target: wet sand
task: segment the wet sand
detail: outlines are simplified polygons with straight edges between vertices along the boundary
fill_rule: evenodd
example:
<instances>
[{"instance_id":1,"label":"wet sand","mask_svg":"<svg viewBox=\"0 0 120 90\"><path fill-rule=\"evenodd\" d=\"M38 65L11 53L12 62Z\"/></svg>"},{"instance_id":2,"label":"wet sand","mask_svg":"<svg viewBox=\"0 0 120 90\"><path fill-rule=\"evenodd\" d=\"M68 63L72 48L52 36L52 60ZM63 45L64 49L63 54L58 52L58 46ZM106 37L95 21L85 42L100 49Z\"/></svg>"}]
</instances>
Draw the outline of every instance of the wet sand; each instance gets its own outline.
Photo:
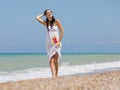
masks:
<instances>
[{"instance_id":1,"label":"wet sand","mask_svg":"<svg viewBox=\"0 0 120 90\"><path fill-rule=\"evenodd\" d=\"M41 78L29 80L14 81L5 83L0 83L0 90L120 90L120 70L113 70L115 71L110 71L101 73L85 75L66 76L62 76L56 79L48 78Z\"/></svg>"}]
</instances>

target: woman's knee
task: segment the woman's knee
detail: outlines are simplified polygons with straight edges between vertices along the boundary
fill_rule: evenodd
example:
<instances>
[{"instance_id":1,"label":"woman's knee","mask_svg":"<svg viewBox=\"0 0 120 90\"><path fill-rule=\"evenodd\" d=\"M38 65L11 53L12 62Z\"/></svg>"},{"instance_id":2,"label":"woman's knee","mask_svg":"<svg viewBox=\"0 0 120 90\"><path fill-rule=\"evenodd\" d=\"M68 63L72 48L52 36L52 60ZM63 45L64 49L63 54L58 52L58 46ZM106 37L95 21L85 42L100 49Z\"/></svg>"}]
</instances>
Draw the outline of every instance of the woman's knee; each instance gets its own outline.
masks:
<instances>
[{"instance_id":1,"label":"woman's knee","mask_svg":"<svg viewBox=\"0 0 120 90\"><path fill-rule=\"evenodd\" d=\"M53 61L56 63L58 63L58 60Z\"/></svg>"},{"instance_id":2,"label":"woman's knee","mask_svg":"<svg viewBox=\"0 0 120 90\"><path fill-rule=\"evenodd\" d=\"M58 58L58 53L56 52L55 56L55 60L59 59Z\"/></svg>"},{"instance_id":3,"label":"woman's knee","mask_svg":"<svg viewBox=\"0 0 120 90\"><path fill-rule=\"evenodd\" d=\"M49 62L50 64L53 63L54 63L54 58L52 57Z\"/></svg>"}]
</instances>

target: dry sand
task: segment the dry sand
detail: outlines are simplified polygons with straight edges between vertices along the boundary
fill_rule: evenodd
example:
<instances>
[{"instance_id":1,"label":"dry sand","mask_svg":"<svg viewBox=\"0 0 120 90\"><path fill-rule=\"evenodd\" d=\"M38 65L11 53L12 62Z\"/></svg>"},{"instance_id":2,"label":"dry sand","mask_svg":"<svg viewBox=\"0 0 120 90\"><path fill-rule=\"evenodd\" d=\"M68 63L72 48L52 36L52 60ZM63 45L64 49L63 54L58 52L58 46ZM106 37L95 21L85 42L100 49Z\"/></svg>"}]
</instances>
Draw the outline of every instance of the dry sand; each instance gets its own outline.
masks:
<instances>
[{"instance_id":1,"label":"dry sand","mask_svg":"<svg viewBox=\"0 0 120 90\"><path fill-rule=\"evenodd\" d=\"M120 70L116 70L116 71L105 72L100 74L91 75L75 76L70 76L60 77L56 79L48 78L42 78L30 80L26 80L10 82L4 83L0 83L0 90L120 90Z\"/></svg>"}]
</instances>

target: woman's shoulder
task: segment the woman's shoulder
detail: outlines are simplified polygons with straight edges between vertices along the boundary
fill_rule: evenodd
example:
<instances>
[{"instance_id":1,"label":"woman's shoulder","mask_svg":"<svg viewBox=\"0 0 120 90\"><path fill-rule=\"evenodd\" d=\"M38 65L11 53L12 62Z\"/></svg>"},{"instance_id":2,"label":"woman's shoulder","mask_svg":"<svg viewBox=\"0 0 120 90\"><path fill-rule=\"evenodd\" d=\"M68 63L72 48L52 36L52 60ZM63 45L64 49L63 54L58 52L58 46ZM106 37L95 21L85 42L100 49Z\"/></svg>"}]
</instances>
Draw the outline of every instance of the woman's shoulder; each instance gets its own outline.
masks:
<instances>
[{"instance_id":1,"label":"woman's shoulder","mask_svg":"<svg viewBox=\"0 0 120 90\"><path fill-rule=\"evenodd\" d=\"M57 23L61 21L57 18L58 19L55 19L56 24Z\"/></svg>"},{"instance_id":2,"label":"woman's shoulder","mask_svg":"<svg viewBox=\"0 0 120 90\"><path fill-rule=\"evenodd\" d=\"M60 21L59 19L55 19L55 25L57 25L61 22Z\"/></svg>"}]
</instances>

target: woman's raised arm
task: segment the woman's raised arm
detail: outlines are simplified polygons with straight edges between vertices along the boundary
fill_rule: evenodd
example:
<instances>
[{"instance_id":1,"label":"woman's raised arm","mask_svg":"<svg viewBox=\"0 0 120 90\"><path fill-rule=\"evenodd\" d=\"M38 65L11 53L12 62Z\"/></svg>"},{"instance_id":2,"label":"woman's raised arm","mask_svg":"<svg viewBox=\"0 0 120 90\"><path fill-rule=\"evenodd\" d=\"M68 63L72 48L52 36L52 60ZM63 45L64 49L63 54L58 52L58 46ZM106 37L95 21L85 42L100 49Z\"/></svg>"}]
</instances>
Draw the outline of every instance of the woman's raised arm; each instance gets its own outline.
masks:
<instances>
[{"instance_id":1,"label":"woman's raised arm","mask_svg":"<svg viewBox=\"0 0 120 90\"><path fill-rule=\"evenodd\" d=\"M41 18L45 15L43 14L39 14L41 15L36 16L36 20L41 23L41 24L46 25L46 22Z\"/></svg>"}]
</instances>

